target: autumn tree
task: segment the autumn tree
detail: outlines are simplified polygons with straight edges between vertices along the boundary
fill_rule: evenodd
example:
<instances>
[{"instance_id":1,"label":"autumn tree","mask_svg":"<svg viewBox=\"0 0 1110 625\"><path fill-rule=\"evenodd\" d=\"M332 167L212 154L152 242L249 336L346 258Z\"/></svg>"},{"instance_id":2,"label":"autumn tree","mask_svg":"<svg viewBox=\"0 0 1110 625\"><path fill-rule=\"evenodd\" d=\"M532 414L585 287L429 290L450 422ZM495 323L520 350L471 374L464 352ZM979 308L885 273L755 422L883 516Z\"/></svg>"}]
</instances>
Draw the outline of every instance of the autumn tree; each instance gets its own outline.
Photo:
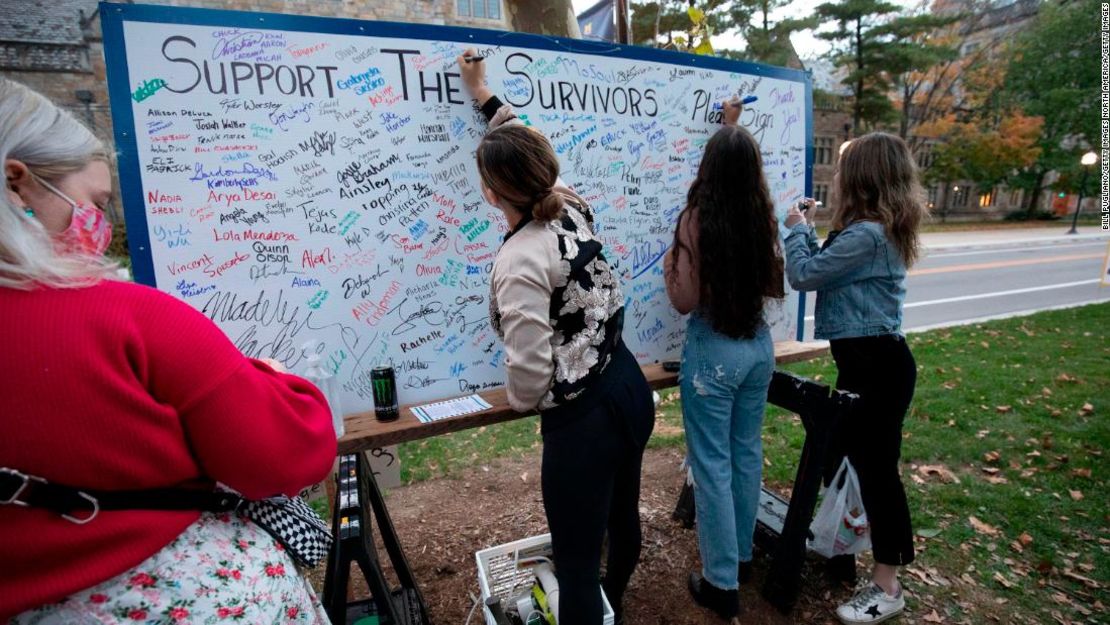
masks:
<instances>
[{"instance_id":1,"label":"autumn tree","mask_svg":"<svg viewBox=\"0 0 1110 625\"><path fill-rule=\"evenodd\" d=\"M941 183L944 195L940 200L942 223L946 219L950 202L948 196L953 181L970 181L979 189L991 189L1004 184L1010 187L1017 172L1033 164L1040 154L1039 140L1042 130L1042 118L1025 116L1020 110L1012 110L999 117L984 109L985 114L957 119L953 113L922 126L921 130L935 140L929 164L924 173L925 182L933 184Z\"/></svg>"},{"instance_id":2,"label":"autumn tree","mask_svg":"<svg viewBox=\"0 0 1110 625\"><path fill-rule=\"evenodd\" d=\"M1002 105L1019 107L1026 115L1043 117L1043 128L1037 144L1040 150L1036 161L1018 171L1010 185L1027 191L1027 213L1032 215L1036 210L1050 172L1059 172L1064 180L1079 180L1081 176L1079 159L1081 154L1099 143L1099 115L1096 109L1099 102L1099 36L1097 22L1099 3L1094 0L1078 0L1067 3L1045 3L1033 26L1016 41L1013 57L1006 72L999 99Z\"/></svg>"},{"instance_id":3,"label":"autumn tree","mask_svg":"<svg viewBox=\"0 0 1110 625\"><path fill-rule=\"evenodd\" d=\"M1000 31L994 35L985 34L979 27L988 14L989 0L973 0L965 5L963 12L948 14L949 21L932 31L923 32L913 37L920 43L933 48L924 52L920 63L915 63L893 80L897 87L894 97L899 114L899 133L916 152L923 138L917 127L937 120L958 111L974 110L990 99L990 94L998 89L1004 73L997 70L1006 54L1007 37ZM919 7L917 14L926 9Z\"/></svg>"}]
</instances>

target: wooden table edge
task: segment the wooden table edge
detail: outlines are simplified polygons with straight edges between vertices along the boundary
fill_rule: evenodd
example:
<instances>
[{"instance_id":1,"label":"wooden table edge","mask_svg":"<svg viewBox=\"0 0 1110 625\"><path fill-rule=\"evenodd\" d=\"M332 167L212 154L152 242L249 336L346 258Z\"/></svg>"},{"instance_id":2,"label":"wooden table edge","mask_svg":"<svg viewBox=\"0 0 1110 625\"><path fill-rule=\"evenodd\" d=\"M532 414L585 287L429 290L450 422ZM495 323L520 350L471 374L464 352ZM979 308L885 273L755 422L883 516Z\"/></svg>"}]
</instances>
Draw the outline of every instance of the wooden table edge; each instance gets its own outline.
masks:
<instances>
[{"instance_id":1,"label":"wooden table edge","mask_svg":"<svg viewBox=\"0 0 1110 625\"><path fill-rule=\"evenodd\" d=\"M478 394L493 407L487 410L428 423L421 423L408 405L401 406L401 416L393 422L379 422L372 410L345 415L346 434L338 441L339 454L347 454L432 437L462 430L495 424L534 415L535 411L520 413L510 409L504 389L498 389ZM775 343L776 364L781 365L809 360L823 356L828 353L828 343L823 341L814 342L784 341ZM652 389L667 388L677 385L677 374L663 371L662 364L650 364L641 366Z\"/></svg>"}]
</instances>

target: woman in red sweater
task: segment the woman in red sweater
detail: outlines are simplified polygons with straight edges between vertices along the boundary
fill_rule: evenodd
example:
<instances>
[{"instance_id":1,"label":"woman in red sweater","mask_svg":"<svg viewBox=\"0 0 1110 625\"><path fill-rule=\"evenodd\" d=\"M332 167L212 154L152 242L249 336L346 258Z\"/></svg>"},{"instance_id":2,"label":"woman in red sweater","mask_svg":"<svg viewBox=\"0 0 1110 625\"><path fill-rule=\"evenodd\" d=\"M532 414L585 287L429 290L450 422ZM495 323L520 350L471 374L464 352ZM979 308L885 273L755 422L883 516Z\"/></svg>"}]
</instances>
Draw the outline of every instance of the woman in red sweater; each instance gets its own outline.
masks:
<instances>
[{"instance_id":1,"label":"woman in red sweater","mask_svg":"<svg viewBox=\"0 0 1110 625\"><path fill-rule=\"evenodd\" d=\"M253 499L296 491L327 476L337 450L327 402L312 384L243 356L211 321L187 305L157 290L113 279L114 267L102 257L111 233L103 211L111 195L109 156L102 144L79 122L38 94L12 81L0 78L0 155L7 183L0 206L0 465L59 484L97 491L184 488L211 490L218 481ZM328 622L310 588L275 541L257 526L236 516L190 511L144 510L101 511L91 521L79 525L45 508L21 506L18 501L0 506L0 622L27 623L199 622L214 617L253 623Z\"/></svg>"}]
</instances>

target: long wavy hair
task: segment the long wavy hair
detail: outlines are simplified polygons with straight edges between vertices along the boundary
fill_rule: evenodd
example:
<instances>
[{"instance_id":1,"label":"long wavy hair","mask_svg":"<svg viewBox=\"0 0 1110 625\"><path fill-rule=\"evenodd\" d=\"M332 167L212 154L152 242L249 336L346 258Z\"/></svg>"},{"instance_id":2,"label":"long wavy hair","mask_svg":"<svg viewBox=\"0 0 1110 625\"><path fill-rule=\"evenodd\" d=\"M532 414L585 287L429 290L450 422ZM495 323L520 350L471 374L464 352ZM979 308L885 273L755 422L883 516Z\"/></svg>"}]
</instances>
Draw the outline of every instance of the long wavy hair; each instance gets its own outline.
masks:
<instances>
[{"instance_id":1,"label":"long wavy hair","mask_svg":"<svg viewBox=\"0 0 1110 625\"><path fill-rule=\"evenodd\" d=\"M766 298L784 298L784 268L776 215L764 175L759 144L748 131L738 126L726 126L711 137L706 146L697 175L688 192L687 205L679 216L674 239L676 254L694 254L680 239L678 234L693 211L697 211L699 226L697 234L697 261L700 283L699 309L707 313L715 331L733 338L751 338L761 323Z\"/></svg>"},{"instance_id":2,"label":"long wavy hair","mask_svg":"<svg viewBox=\"0 0 1110 625\"><path fill-rule=\"evenodd\" d=\"M918 167L905 141L897 136L875 131L852 140L839 158L837 189L839 200L832 218L834 228L841 229L856 221L873 221L883 225L889 238L894 244L907 267L912 266L919 256L919 226L927 214L924 191L920 183Z\"/></svg>"},{"instance_id":3,"label":"long wavy hair","mask_svg":"<svg viewBox=\"0 0 1110 625\"><path fill-rule=\"evenodd\" d=\"M55 183L67 175L80 171L95 160L110 162L110 155L101 141L73 116L36 92L12 80L0 78L0 164L10 158L23 162L31 172L43 179ZM25 215L23 208L12 203L4 191L0 196L0 288L32 289L39 285L63 288L84 286L114 275L115 264L102 257L76 256L58 254L49 235L38 221Z\"/></svg>"}]
</instances>

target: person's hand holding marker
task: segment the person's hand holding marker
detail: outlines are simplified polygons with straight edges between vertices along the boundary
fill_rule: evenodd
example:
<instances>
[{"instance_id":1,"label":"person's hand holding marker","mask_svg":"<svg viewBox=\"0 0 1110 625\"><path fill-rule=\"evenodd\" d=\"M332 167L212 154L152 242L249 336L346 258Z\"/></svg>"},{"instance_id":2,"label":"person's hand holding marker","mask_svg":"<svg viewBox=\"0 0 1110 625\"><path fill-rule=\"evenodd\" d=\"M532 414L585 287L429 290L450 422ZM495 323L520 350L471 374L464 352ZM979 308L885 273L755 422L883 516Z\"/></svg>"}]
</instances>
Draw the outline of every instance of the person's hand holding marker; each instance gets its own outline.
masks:
<instances>
[{"instance_id":1,"label":"person's hand holding marker","mask_svg":"<svg viewBox=\"0 0 1110 625\"><path fill-rule=\"evenodd\" d=\"M723 123L727 125L736 125L744 105L754 102L759 98L750 95L741 99L739 95L735 95L722 103L723 118L722 119Z\"/></svg>"},{"instance_id":2,"label":"person's hand holding marker","mask_svg":"<svg viewBox=\"0 0 1110 625\"><path fill-rule=\"evenodd\" d=\"M486 86L484 57L478 56L475 48L467 48L457 59L460 74L465 85L470 94L482 105L493 95L492 91Z\"/></svg>"},{"instance_id":3,"label":"person's hand holding marker","mask_svg":"<svg viewBox=\"0 0 1110 625\"><path fill-rule=\"evenodd\" d=\"M743 108L743 101L737 96L733 96L722 103L722 123L726 125L736 125Z\"/></svg>"},{"instance_id":4,"label":"person's hand holding marker","mask_svg":"<svg viewBox=\"0 0 1110 625\"><path fill-rule=\"evenodd\" d=\"M806 222L809 211L820 204L811 198L804 198L797 203L791 206L788 210L785 222L786 228L790 228L800 223Z\"/></svg>"}]
</instances>

